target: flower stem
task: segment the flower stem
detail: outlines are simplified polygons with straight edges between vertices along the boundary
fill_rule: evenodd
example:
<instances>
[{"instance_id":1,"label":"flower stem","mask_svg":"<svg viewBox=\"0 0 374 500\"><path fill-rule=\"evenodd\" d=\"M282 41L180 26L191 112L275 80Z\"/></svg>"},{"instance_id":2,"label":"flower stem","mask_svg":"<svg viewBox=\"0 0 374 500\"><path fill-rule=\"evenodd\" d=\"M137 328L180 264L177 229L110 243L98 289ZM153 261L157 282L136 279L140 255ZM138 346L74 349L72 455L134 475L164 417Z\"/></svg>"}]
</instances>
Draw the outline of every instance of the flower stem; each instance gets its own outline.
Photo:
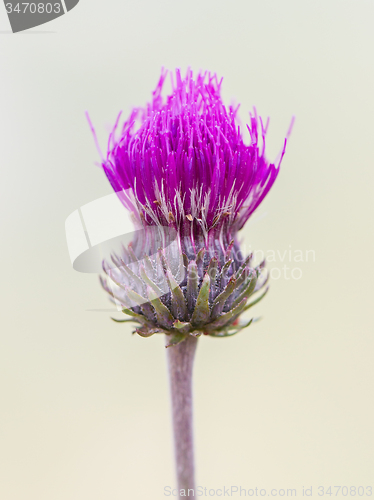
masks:
<instances>
[{"instance_id":1,"label":"flower stem","mask_svg":"<svg viewBox=\"0 0 374 500\"><path fill-rule=\"evenodd\" d=\"M192 374L193 364L197 343L197 339L192 336L188 336L186 340L174 346L167 348L167 356L170 382L171 400L173 424L177 482L179 492L184 489L184 494L181 498L188 497L188 489L193 490L192 496L195 492L194 469L193 428L192 387Z\"/></svg>"}]
</instances>

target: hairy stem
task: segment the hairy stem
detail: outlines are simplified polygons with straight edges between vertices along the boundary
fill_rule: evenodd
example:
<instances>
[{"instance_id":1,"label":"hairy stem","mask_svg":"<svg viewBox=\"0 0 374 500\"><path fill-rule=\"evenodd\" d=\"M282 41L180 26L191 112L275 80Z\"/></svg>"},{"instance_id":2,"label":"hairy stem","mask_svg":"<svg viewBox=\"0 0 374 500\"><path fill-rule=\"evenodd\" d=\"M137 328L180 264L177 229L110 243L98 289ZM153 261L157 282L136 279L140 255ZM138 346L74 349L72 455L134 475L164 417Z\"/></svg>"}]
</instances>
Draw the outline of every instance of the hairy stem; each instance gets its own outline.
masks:
<instances>
[{"instance_id":1,"label":"hairy stem","mask_svg":"<svg viewBox=\"0 0 374 500\"><path fill-rule=\"evenodd\" d=\"M182 493L181 498L189 497L188 490L194 490L194 493L190 492L191 498L195 493L194 470L193 427L192 390L192 376L193 364L197 343L197 339L192 336L188 336L186 340L177 345L167 348L167 357L170 383L172 414L173 422L176 470L178 490L184 490L184 497Z\"/></svg>"}]
</instances>

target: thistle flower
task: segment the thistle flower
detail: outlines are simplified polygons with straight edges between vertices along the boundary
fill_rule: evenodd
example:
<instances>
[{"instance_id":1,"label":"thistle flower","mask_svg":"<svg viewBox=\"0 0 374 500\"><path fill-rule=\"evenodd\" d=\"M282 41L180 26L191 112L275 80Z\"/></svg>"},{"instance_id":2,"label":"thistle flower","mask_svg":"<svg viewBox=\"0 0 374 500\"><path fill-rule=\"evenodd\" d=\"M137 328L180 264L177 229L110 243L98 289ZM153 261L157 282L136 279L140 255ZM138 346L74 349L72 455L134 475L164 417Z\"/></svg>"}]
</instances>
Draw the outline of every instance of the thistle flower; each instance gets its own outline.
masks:
<instances>
[{"instance_id":1,"label":"thistle flower","mask_svg":"<svg viewBox=\"0 0 374 500\"><path fill-rule=\"evenodd\" d=\"M237 116L238 108L224 106L221 96L221 82L214 73L199 73L194 80L192 71L188 70L185 79L176 69L175 80L171 74L172 93L164 99L161 92L168 72L162 72L151 101L146 108L134 109L123 125L118 138L118 120L110 137L107 158L102 165L108 179L124 205L132 214L137 231L130 247L112 258L114 266L104 261L103 267L110 280L101 280L105 289L140 326L135 331L144 337L159 333L172 334L169 346L181 342L189 335L230 336L250 323L238 323L240 314L259 301L267 290L254 301L247 304L248 299L267 284L261 272L263 265L252 268L252 256L242 257L236 235L267 194L276 179L285 150L286 141L277 165L268 162L265 157L265 137L267 128L256 114L250 116L249 145L244 142ZM165 237L165 228L177 241L169 260L166 249L155 248ZM175 266L176 256L181 256L180 265ZM161 238L155 238L155 231L161 234ZM259 145L259 128L262 139Z\"/></svg>"},{"instance_id":2,"label":"thistle flower","mask_svg":"<svg viewBox=\"0 0 374 500\"><path fill-rule=\"evenodd\" d=\"M124 205L131 213L136 229L132 243L119 254L112 254L112 262L102 263L107 278L101 278L103 287L130 318L116 321L133 321L137 323L136 333L144 337L159 333L166 333L168 353L177 476L180 498L195 494L192 421L192 367L198 337L203 334L218 337L231 336L253 321L239 322L240 315L259 301L265 294L266 277L261 273L264 263L253 268L251 255L244 257L240 250L237 236L239 231L270 190L278 174L286 143L276 164L269 163L265 157L265 137L267 128L254 111L248 126L249 144L244 141L237 117L238 108L224 106L221 96L222 80L209 73L199 73L195 78L189 69L184 80L177 69L174 80L171 74L172 93L164 99L162 92L167 72L162 73L151 102L146 108L134 109L118 134L118 119L110 137L107 157L102 166L113 188ZM256 299L248 301L256 292L260 292Z\"/></svg>"}]
</instances>

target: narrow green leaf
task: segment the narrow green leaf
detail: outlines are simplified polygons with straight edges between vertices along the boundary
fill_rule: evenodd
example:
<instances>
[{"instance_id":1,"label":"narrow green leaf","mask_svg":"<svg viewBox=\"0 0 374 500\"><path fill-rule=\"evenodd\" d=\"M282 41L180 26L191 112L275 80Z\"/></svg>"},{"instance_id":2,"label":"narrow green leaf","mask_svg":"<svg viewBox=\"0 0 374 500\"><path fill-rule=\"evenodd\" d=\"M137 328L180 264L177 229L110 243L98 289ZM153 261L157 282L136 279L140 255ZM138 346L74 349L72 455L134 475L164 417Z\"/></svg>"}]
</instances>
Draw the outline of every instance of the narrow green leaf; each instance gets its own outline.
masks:
<instances>
[{"instance_id":1,"label":"narrow green leaf","mask_svg":"<svg viewBox=\"0 0 374 500\"><path fill-rule=\"evenodd\" d=\"M145 270L148 276L154 274L154 269L151 261L148 255L145 255L143 259Z\"/></svg>"},{"instance_id":2,"label":"narrow green leaf","mask_svg":"<svg viewBox=\"0 0 374 500\"><path fill-rule=\"evenodd\" d=\"M227 272L230 266L233 262L232 258L231 260L230 258L222 267L221 272L221 276L226 275Z\"/></svg>"},{"instance_id":3,"label":"narrow green leaf","mask_svg":"<svg viewBox=\"0 0 374 500\"><path fill-rule=\"evenodd\" d=\"M182 291L180 287L176 281L169 268L166 272L167 281L172 294L172 297L176 303L179 314L180 319L187 319L187 307L186 300Z\"/></svg>"},{"instance_id":4,"label":"narrow green leaf","mask_svg":"<svg viewBox=\"0 0 374 500\"><path fill-rule=\"evenodd\" d=\"M142 289L144 285L144 284L138 276L134 273L130 267L123 262L120 268L119 268L122 272L122 270L133 280L135 284L138 289Z\"/></svg>"},{"instance_id":5,"label":"narrow green leaf","mask_svg":"<svg viewBox=\"0 0 374 500\"><path fill-rule=\"evenodd\" d=\"M209 332L215 330L222 328L230 322L234 320L236 316L240 314L243 310L245 306L246 302L246 299L243 299L238 305L226 313L219 317L214 321L205 326L204 329Z\"/></svg>"},{"instance_id":6,"label":"narrow green leaf","mask_svg":"<svg viewBox=\"0 0 374 500\"><path fill-rule=\"evenodd\" d=\"M142 317L141 316L141 315L137 314L139 313L136 313L130 309L126 308L123 308L122 311L123 313L131 316L137 319Z\"/></svg>"},{"instance_id":7,"label":"narrow green leaf","mask_svg":"<svg viewBox=\"0 0 374 500\"><path fill-rule=\"evenodd\" d=\"M111 317L111 319L115 322L122 323L133 322L136 320L132 319L118 319Z\"/></svg>"},{"instance_id":8,"label":"narrow green leaf","mask_svg":"<svg viewBox=\"0 0 374 500\"><path fill-rule=\"evenodd\" d=\"M238 331L239 331L249 326L254 320L254 318L249 319L251 320L246 320L240 321L242 320L235 321L229 325L223 328L226 330L229 331L233 330Z\"/></svg>"},{"instance_id":9,"label":"narrow green leaf","mask_svg":"<svg viewBox=\"0 0 374 500\"><path fill-rule=\"evenodd\" d=\"M147 275L145 271L144 266L141 265L140 268L140 273L141 277L143 280L159 297L165 294L165 292L160 289Z\"/></svg>"},{"instance_id":10,"label":"narrow green leaf","mask_svg":"<svg viewBox=\"0 0 374 500\"><path fill-rule=\"evenodd\" d=\"M198 326L207 323L210 315L209 304L210 278L208 274L205 274L196 302L195 308L193 314L191 318L191 324Z\"/></svg>"},{"instance_id":11,"label":"narrow green leaf","mask_svg":"<svg viewBox=\"0 0 374 500\"><path fill-rule=\"evenodd\" d=\"M253 322L253 317L252 319L245 323L245 325L239 327L231 331L232 329L230 328L222 329L222 331L218 330L211 333L209 335L217 338L224 337L229 337L234 335L241 331L243 329L247 327Z\"/></svg>"},{"instance_id":12,"label":"narrow green leaf","mask_svg":"<svg viewBox=\"0 0 374 500\"><path fill-rule=\"evenodd\" d=\"M221 289L225 287L227 284L227 279L228 281L227 274L228 272L231 265L232 265L233 261L234 260L230 259L224 264L218 277L217 281L219 281Z\"/></svg>"},{"instance_id":13,"label":"narrow green leaf","mask_svg":"<svg viewBox=\"0 0 374 500\"><path fill-rule=\"evenodd\" d=\"M237 278L237 283L236 281L237 287L238 292L243 283L245 283L245 287L248 282L248 277L251 276L252 272L249 268L244 268L241 273L240 275L235 275Z\"/></svg>"},{"instance_id":14,"label":"narrow green leaf","mask_svg":"<svg viewBox=\"0 0 374 500\"><path fill-rule=\"evenodd\" d=\"M151 287L148 287L148 294L150 301L151 301L156 313L157 321L160 325L167 329L171 329L173 327L174 319L169 310L161 301L160 299Z\"/></svg>"},{"instance_id":15,"label":"narrow green leaf","mask_svg":"<svg viewBox=\"0 0 374 500\"><path fill-rule=\"evenodd\" d=\"M236 272L236 278L238 279L239 277L242 273L246 267L248 267L249 264L253 256L253 254L251 254L246 257L246 258Z\"/></svg>"},{"instance_id":16,"label":"narrow green leaf","mask_svg":"<svg viewBox=\"0 0 374 500\"><path fill-rule=\"evenodd\" d=\"M149 299L145 299L144 297L140 295L136 292L132 290L128 287L126 287L126 292L129 299L133 302L134 302L141 307L142 312L146 317L149 321L153 322L155 318L154 315L154 311L150 303L149 304Z\"/></svg>"},{"instance_id":17,"label":"narrow green leaf","mask_svg":"<svg viewBox=\"0 0 374 500\"><path fill-rule=\"evenodd\" d=\"M154 324L151 322L143 315L136 313L130 309L125 308L121 311L125 314L126 314L135 318L128 321L136 321L138 322L145 327L150 328L154 328Z\"/></svg>"},{"instance_id":18,"label":"narrow green leaf","mask_svg":"<svg viewBox=\"0 0 374 500\"><path fill-rule=\"evenodd\" d=\"M127 295L131 301L135 302L137 305L141 305L149 301L150 300L146 299L133 290L128 287L125 288Z\"/></svg>"},{"instance_id":19,"label":"narrow green leaf","mask_svg":"<svg viewBox=\"0 0 374 500\"><path fill-rule=\"evenodd\" d=\"M249 296L253 293L257 280L257 274L255 270L253 270L252 275L250 280L244 289L240 294L235 300L232 305L234 307L240 303L243 299L248 300Z\"/></svg>"},{"instance_id":20,"label":"narrow green leaf","mask_svg":"<svg viewBox=\"0 0 374 500\"><path fill-rule=\"evenodd\" d=\"M262 299L267 293L269 289L269 287L267 287L263 293L257 298L252 302L245 307L244 311L248 310L250 308L262 300Z\"/></svg>"},{"instance_id":21,"label":"narrow green leaf","mask_svg":"<svg viewBox=\"0 0 374 500\"><path fill-rule=\"evenodd\" d=\"M112 282L113 282L119 287L124 290L125 290L125 285L122 284L116 279L105 261L103 261L102 266L103 269L105 273Z\"/></svg>"},{"instance_id":22,"label":"narrow green leaf","mask_svg":"<svg viewBox=\"0 0 374 500\"><path fill-rule=\"evenodd\" d=\"M222 312L227 299L228 299L235 289L236 287L236 281L235 276L232 276L229 281L224 290L218 295L214 301L212 306L211 317L212 320L216 319Z\"/></svg>"},{"instance_id":23,"label":"narrow green leaf","mask_svg":"<svg viewBox=\"0 0 374 500\"><path fill-rule=\"evenodd\" d=\"M133 263L138 263L138 259L133 250L132 243L130 243L127 247L127 251L129 255L132 262Z\"/></svg>"},{"instance_id":24,"label":"narrow green leaf","mask_svg":"<svg viewBox=\"0 0 374 500\"><path fill-rule=\"evenodd\" d=\"M170 289L172 296L172 311L175 317L184 320L187 318L187 305L186 300L182 291L180 287L176 281L172 273L165 257L162 251L160 249L159 256L161 261L168 285Z\"/></svg>"}]
</instances>

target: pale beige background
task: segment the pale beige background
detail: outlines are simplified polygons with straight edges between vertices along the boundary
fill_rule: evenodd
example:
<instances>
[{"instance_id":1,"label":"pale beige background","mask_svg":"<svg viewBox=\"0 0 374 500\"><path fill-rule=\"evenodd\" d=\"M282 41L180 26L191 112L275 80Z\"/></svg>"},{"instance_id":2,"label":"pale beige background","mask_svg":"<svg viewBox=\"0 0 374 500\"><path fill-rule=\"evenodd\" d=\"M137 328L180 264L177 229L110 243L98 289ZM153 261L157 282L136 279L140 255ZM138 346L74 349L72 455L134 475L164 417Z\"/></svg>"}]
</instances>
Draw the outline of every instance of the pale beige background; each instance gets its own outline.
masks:
<instances>
[{"instance_id":1,"label":"pale beige background","mask_svg":"<svg viewBox=\"0 0 374 500\"><path fill-rule=\"evenodd\" d=\"M212 70L224 77L224 97L241 102L242 119L254 104L263 116L271 115L268 156L275 158L293 113L297 121L279 177L271 193L245 232L245 244L264 251L315 250L315 262L270 262L271 267L301 267L301 280L274 279L268 297L255 310L264 320L231 339L202 339L199 344L195 370L197 474L198 484L214 489L234 484L247 488L298 488L313 486L314 498L320 485L374 486L373 373L373 166L374 2L367 0L282 0L242 1L202 0L118 1L83 0L67 15L27 33L12 35L4 9L0 4L0 125L2 270L0 375L1 393L0 458L0 500L78 500L163 499L163 486L174 484L167 385L163 339L155 336L147 340L130 336L130 328L110 322L109 313L87 311L110 307L95 275L78 274L70 266L63 227L66 217L80 206L112 191L102 173L94 164L98 157L83 112L89 109L104 149L108 130L121 108L127 114L132 106L145 104L158 78L161 66Z\"/></svg>"}]
</instances>

